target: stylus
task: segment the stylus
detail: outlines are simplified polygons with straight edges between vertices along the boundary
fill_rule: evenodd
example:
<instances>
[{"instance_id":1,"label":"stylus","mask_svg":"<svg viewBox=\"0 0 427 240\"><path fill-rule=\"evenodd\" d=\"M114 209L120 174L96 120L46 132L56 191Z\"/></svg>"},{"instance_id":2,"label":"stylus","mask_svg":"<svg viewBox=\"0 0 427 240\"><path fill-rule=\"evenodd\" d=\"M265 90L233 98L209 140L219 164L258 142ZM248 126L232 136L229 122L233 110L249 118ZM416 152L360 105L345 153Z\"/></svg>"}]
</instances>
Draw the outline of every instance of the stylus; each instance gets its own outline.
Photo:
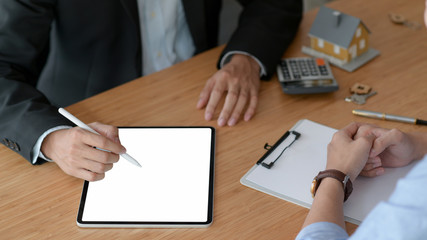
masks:
<instances>
[{"instance_id":1,"label":"stylus","mask_svg":"<svg viewBox=\"0 0 427 240\"><path fill-rule=\"evenodd\" d=\"M100 134L84 123L80 120L64 109L59 107L58 112L72 122L77 125L77 126L96 134L100 135ZM139 167L141 167L137 160L136 160L128 154L126 153L122 154L119 155L121 156L131 163Z\"/></svg>"}]
</instances>

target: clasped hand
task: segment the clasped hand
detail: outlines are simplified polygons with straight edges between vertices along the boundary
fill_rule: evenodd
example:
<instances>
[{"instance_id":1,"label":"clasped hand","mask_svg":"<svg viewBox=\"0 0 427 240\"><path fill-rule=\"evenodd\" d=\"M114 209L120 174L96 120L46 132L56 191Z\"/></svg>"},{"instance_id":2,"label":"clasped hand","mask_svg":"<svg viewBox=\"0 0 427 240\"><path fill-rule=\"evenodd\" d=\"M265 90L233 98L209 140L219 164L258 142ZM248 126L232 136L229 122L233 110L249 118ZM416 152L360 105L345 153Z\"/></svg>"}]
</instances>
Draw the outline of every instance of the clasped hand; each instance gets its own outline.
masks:
<instances>
[{"instance_id":1,"label":"clasped hand","mask_svg":"<svg viewBox=\"0 0 427 240\"><path fill-rule=\"evenodd\" d=\"M335 133L332 140L328 146L328 154L327 169L337 169L349 175L352 182L360 174L364 176L373 177L384 174L384 167L401 167L406 165L417 159L421 158L422 154L418 151L415 139L415 135L408 133L404 133L396 129L385 129L373 125L357 123L352 123Z\"/></svg>"}]
</instances>

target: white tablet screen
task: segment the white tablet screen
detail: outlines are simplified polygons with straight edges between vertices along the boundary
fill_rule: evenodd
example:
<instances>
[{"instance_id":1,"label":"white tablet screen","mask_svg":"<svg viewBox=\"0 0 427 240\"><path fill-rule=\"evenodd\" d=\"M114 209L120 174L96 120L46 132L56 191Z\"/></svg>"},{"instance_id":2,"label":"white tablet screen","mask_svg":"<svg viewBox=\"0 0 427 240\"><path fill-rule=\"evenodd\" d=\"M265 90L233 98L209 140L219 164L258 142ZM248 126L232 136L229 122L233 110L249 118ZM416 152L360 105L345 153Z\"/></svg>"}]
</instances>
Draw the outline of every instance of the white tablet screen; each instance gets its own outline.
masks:
<instances>
[{"instance_id":1,"label":"white tablet screen","mask_svg":"<svg viewBox=\"0 0 427 240\"><path fill-rule=\"evenodd\" d=\"M137 167L121 157L118 163L114 164L113 169L107 172L104 180L93 182L85 182L78 217L78 222L82 227L88 224L103 225L120 225L117 227L126 227L126 224L141 225L207 224L211 222L212 218L214 151L214 129L209 127L152 127L132 128L119 128L119 135L122 145L126 147L127 153L137 160L142 167Z\"/></svg>"}]
</instances>

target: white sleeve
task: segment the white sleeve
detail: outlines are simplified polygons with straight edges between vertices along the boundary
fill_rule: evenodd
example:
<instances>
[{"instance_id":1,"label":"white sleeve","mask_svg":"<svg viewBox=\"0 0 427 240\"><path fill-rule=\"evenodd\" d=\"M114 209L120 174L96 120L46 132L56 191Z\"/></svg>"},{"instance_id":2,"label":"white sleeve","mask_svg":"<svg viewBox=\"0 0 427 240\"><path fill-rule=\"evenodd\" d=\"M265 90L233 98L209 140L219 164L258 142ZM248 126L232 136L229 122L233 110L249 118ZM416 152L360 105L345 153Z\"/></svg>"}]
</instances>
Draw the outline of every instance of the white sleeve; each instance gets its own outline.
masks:
<instances>
[{"instance_id":1,"label":"white sleeve","mask_svg":"<svg viewBox=\"0 0 427 240\"><path fill-rule=\"evenodd\" d=\"M249 56L255 60L258 64L260 67L260 77L262 77L266 75L266 71L265 67L259 59L252 55L246 52L242 51L229 51L231 52L227 52L222 58L220 62L220 68L222 68L225 64L229 62L231 58L234 54L240 54L244 55Z\"/></svg>"},{"instance_id":2,"label":"white sleeve","mask_svg":"<svg viewBox=\"0 0 427 240\"><path fill-rule=\"evenodd\" d=\"M317 222L309 225L302 229L299 233L296 238L296 240L343 240L348 239L349 236L345 230L337 224L329 222Z\"/></svg>"},{"instance_id":3,"label":"white sleeve","mask_svg":"<svg viewBox=\"0 0 427 240\"><path fill-rule=\"evenodd\" d=\"M387 201L379 203L369 214L351 237L350 239L374 239L378 240L401 239L426 239L427 227L427 173L427 154L423 160L416 165L405 177L399 180L393 193Z\"/></svg>"}]
</instances>

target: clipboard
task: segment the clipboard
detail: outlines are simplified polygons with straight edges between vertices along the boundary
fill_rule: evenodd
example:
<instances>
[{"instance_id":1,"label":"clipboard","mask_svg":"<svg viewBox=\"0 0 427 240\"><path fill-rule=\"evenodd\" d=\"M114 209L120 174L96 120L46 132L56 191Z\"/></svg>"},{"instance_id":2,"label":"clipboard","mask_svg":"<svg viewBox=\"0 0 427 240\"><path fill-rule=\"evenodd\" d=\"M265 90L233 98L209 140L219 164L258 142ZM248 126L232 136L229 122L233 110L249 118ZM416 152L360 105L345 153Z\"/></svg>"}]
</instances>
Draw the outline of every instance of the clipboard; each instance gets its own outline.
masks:
<instances>
[{"instance_id":1,"label":"clipboard","mask_svg":"<svg viewBox=\"0 0 427 240\"><path fill-rule=\"evenodd\" d=\"M81 199L77 216L77 223L78 227L97 228L191 228L209 227L213 220L214 158L215 154L215 129L211 127L119 127L119 136L122 144L126 146L127 152L141 163L141 168L135 166L122 158L114 165L113 169L107 172L103 180L94 182L84 181Z\"/></svg>"},{"instance_id":2,"label":"clipboard","mask_svg":"<svg viewBox=\"0 0 427 240\"><path fill-rule=\"evenodd\" d=\"M310 209L313 200L310 191L311 182L318 172L324 170L326 166L327 156L327 146L331 140L333 135L337 130L321 124L305 119L299 121L288 131L272 146L267 144L263 147L268 150L244 176L240 180L241 184L259 191ZM359 225L372 209L381 201L386 201L393 191L399 178L403 178L416 163L413 163L405 167L399 168L388 168L384 175L374 178L370 178L359 176L353 184L353 191L351 196L344 204L344 215L347 222ZM279 156L282 151L282 154L270 169L261 164L265 161L268 163L275 160ZM292 137L291 131L298 132L300 135L296 141ZM293 144L284 151L283 151L288 145Z\"/></svg>"}]
</instances>

